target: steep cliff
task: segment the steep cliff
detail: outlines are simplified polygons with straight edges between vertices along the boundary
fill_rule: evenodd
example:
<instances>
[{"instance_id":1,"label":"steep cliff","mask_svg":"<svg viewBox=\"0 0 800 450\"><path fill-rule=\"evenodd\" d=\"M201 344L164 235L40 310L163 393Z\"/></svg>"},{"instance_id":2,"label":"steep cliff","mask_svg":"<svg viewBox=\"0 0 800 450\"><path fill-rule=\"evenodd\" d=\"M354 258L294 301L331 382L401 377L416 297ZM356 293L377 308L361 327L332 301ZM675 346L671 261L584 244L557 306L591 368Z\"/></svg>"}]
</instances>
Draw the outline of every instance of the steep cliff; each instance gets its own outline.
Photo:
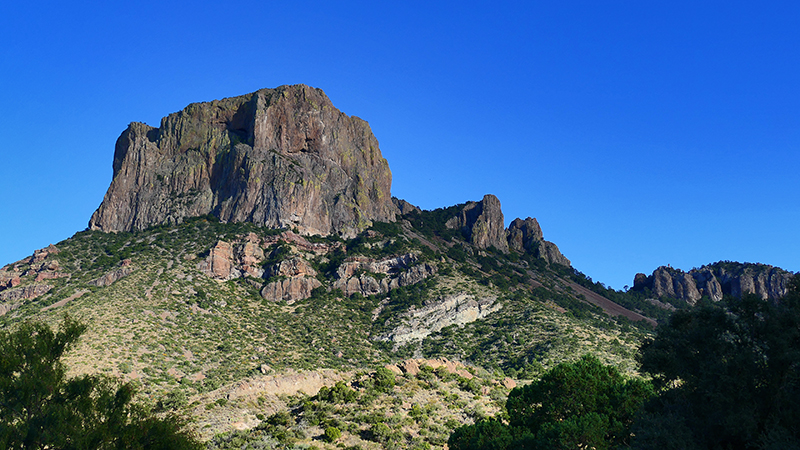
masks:
<instances>
[{"instance_id":1,"label":"steep cliff","mask_svg":"<svg viewBox=\"0 0 800 450\"><path fill-rule=\"evenodd\" d=\"M549 263L554 263L566 266L571 266L570 261L561 253L556 244L548 241L544 240L541 228L536 219L528 217L524 220L517 218L511 222L507 232L508 245L511 249L532 254L543 259Z\"/></svg>"},{"instance_id":2,"label":"steep cliff","mask_svg":"<svg viewBox=\"0 0 800 450\"><path fill-rule=\"evenodd\" d=\"M117 141L113 164L113 179L102 203L90 220L90 229L109 231L131 231L158 224L182 222L185 218L211 214L226 222L250 222L271 227L295 228L304 234L353 236L374 221L394 221L396 211L391 195L391 173L367 122L338 111L322 91L302 84L261 90L247 95L204 103L191 104L183 110L163 118L159 128L133 122Z\"/></svg>"},{"instance_id":3,"label":"steep cliff","mask_svg":"<svg viewBox=\"0 0 800 450\"><path fill-rule=\"evenodd\" d=\"M635 276L633 289L638 291L649 289L655 297L667 297L685 301L693 305L704 295L715 301L720 301L725 294L740 298L746 294L754 294L763 299L775 300L787 295L789 282L792 277L792 273L776 267L762 264L727 262L722 261L685 272L666 266L659 267L649 276L640 273Z\"/></svg>"},{"instance_id":4,"label":"steep cliff","mask_svg":"<svg viewBox=\"0 0 800 450\"><path fill-rule=\"evenodd\" d=\"M504 252L508 251L503 215L499 199L495 195L487 194L480 202L471 201L466 203L458 215L447 221L446 226L451 229L460 229L469 242L479 248L487 248L492 246Z\"/></svg>"}]
</instances>

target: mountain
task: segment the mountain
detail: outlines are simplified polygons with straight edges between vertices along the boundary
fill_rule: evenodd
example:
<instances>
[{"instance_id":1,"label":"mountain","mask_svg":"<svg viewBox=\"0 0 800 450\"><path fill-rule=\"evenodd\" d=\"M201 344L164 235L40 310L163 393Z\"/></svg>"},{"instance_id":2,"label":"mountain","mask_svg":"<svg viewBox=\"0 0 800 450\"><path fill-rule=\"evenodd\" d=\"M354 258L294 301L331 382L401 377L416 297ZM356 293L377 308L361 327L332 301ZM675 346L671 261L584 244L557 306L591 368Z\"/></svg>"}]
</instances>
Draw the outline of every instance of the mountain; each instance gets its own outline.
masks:
<instances>
[{"instance_id":1,"label":"mountain","mask_svg":"<svg viewBox=\"0 0 800 450\"><path fill-rule=\"evenodd\" d=\"M636 373L636 348L669 313L654 297L673 294L656 290L643 277L630 292L613 291L581 274L544 234L536 218L514 219L506 229L500 200L494 196L428 211L391 196L391 173L366 122L337 111L322 91L301 85L267 89L243 96L192 105L163 119L159 128L133 123L119 136L114 155L114 178L88 229L0 269L0 327L11 327L22 320L40 320L57 325L65 313L88 324L88 330L65 362L73 373L103 373L138 383L141 399L157 411L176 411L191 418L191 427L215 448L291 448L295 443L303 448L442 448L452 428L499 412L511 387L557 364L590 353L628 373ZM741 272L725 265L711 270L723 290ZM342 432L336 443L324 441L328 427Z\"/></svg>"},{"instance_id":2,"label":"mountain","mask_svg":"<svg viewBox=\"0 0 800 450\"><path fill-rule=\"evenodd\" d=\"M142 123L131 123L117 140L113 163L113 179L102 203L90 220L89 228L108 232L141 230L153 225L181 223L185 218L211 214L225 222L249 222L273 228L294 228L309 234L354 236L374 221L393 221L396 211L391 200L391 172L366 121L340 113L321 90L302 85L260 90L247 95L191 105L162 119L160 127L154 128Z\"/></svg>"},{"instance_id":3,"label":"mountain","mask_svg":"<svg viewBox=\"0 0 800 450\"><path fill-rule=\"evenodd\" d=\"M714 301L719 301L726 295L740 298L747 294L753 294L765 300L777 300L788 294L788 287L793 274L783 269L763 264L743 263L722 261L696 268L686 272L667 266L658 267L650 276L640 273L635 276L633 291L645 291L658 298L667 298L681 301L693 305L704 296Z\"/></svg>"}]
</instances>

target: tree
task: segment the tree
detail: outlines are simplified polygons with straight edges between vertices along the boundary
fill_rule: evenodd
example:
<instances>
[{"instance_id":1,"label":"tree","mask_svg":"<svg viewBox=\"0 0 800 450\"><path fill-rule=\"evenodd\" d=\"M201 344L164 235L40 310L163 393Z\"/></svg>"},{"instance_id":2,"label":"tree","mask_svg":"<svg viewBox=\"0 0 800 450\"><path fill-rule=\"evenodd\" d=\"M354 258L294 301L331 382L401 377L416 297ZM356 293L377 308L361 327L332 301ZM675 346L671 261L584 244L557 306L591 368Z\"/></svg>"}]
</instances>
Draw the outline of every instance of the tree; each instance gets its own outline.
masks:
<instances>
[{"instance_id":1,"label":"tree","mask_svg":"<svg viewBox=\"0 0 800 450\"><path fill-rule=\"evenodd\" d=\"M509 416L508 426L496 420L484 421L457 429L451 436L448 442L452 450L521 449L567 449L584 448L607 449L628 443L631 435L630 428L635 414L642 403L653 394L652 386L643 380L624 377L615 367L603 365L595 356L587 355L575 362L560 364L543 375L541 379L523 387L512 390L505 405Z\"/></svg>"},{"instance_id":2,"label":"tree","mask_svg":"<svg viewBox=\"0 0 800 450\"><path fill-rule=\"evenodd\" d=\"M507 406L511 427L524 427L541 442L541 448L590 448L603 449L627 443L630 438L630 428L634 416L642 402L652 395L652 388L649 383L639 379L625 377L613 366L604 365L595 356L587 355L574 363L563 363L548 371L541 379L521 388L515 388L509 395Z\"/></svg>"},{"instance_id":3,"label":"tree","mask_svg":"<svg viewBox=\"0 0 800 450\"><path fill-rule=\"evenodd\" d=\"M182 423L174 416L162 418L152 416L142 407L132 402L136 391L131 384L121 384L107 377L95 376L66 377L66 369L61 359L86 329L85 325L66 317L57 333L47 325L39 322L24 322L14 331L0 330L0 408L0 449L198 449L202 447L193 437L181 430Z\"/></svg>"},{"instance_id":4,"label":"tree","mask_svg":"<svg viewBox=\"0 0 800 450\"><path fill-rule=\"evenodd\" d=\"M788 296L778 302L766 301L754 296L745 296L741 299L728 298L719 304L705 303L688 310L677 310L666 324L659 327L655 338L641 346L639 358L643 371L651 374L659 395L647 404L636 426L635 448L717 448L735 449L768 448L800 448L800 355L800 277L795 277Z\"/></svg>"}]
</instances>

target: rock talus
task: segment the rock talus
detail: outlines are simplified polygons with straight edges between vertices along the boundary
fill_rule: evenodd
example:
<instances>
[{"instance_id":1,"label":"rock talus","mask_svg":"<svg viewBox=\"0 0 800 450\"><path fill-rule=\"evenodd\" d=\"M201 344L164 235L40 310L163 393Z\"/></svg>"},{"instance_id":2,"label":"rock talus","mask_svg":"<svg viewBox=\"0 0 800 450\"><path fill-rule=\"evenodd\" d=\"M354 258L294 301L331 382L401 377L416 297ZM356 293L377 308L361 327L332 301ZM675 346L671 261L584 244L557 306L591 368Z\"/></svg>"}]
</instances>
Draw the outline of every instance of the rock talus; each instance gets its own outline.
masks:
<instances>
[{"instance_id":1,"label":"rock talus","mask_svg":"<svg viewBox=\"0 0 800 450\"><path fill-rule=\"evenodd\" d=\"M246 95L209 102L191 104L183 110L163 118L158 128L133 122L117 140L113 162L113 179L102 203L90 220L89 228L111 232L143 229L152 225L181 222L184 218L212 214L225 222L250 222L274 228L295 228L304 234L336 234L351 237L374 221L394 221L397 210L391 198L391 173L367 122L340 112L321 90L302 85L294 85L262 90Z\"/></svg>"}]
</instances>

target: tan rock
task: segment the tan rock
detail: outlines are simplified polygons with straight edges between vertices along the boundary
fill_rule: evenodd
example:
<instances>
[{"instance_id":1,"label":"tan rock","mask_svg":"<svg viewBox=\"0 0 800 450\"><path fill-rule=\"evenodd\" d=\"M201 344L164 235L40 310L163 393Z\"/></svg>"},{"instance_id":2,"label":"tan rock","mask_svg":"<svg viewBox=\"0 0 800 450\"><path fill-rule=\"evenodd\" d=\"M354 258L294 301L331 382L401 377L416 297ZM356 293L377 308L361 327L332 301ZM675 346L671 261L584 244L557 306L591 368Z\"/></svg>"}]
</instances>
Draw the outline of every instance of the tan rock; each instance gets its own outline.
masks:
<instances>
[{"instance_id":1,"label":"tan rock","mask_svg":"<svg viewBox=\"0 0 800 450\"><path fill-rule=\"evenodd\" d=\"M286 301L290 304L296 301L311 297L312 290L322 286L321 282L314 277L299 276L275 281L267 283L261 290L261 295L264 299L272 301Z\"/></svg>"},{"instance_id":2,"label":"tan rock","mask_svg":"<svg viewBox=\"0 0 800 450\"><path fill-rule=\"evenodd\" d=\"M502 384L505 388L509 389L513 389L518 386L517 385L517 383L512 379L507 377L503 379Z\"/></svg>"},{"instance_id":3,"label":"tan rock","mask_svg":"<svg viewBox=\"0 0 800 450\"><path fill-rule=\"evenodd\" d=\"M214 247L210 251L205 263L201 265L201 270L209 276L222 280L228 280L242 275L239 271L235 269L233 251L233 247L230 243L223 241L218 241Z\"/></svg>"}]
</instances>

